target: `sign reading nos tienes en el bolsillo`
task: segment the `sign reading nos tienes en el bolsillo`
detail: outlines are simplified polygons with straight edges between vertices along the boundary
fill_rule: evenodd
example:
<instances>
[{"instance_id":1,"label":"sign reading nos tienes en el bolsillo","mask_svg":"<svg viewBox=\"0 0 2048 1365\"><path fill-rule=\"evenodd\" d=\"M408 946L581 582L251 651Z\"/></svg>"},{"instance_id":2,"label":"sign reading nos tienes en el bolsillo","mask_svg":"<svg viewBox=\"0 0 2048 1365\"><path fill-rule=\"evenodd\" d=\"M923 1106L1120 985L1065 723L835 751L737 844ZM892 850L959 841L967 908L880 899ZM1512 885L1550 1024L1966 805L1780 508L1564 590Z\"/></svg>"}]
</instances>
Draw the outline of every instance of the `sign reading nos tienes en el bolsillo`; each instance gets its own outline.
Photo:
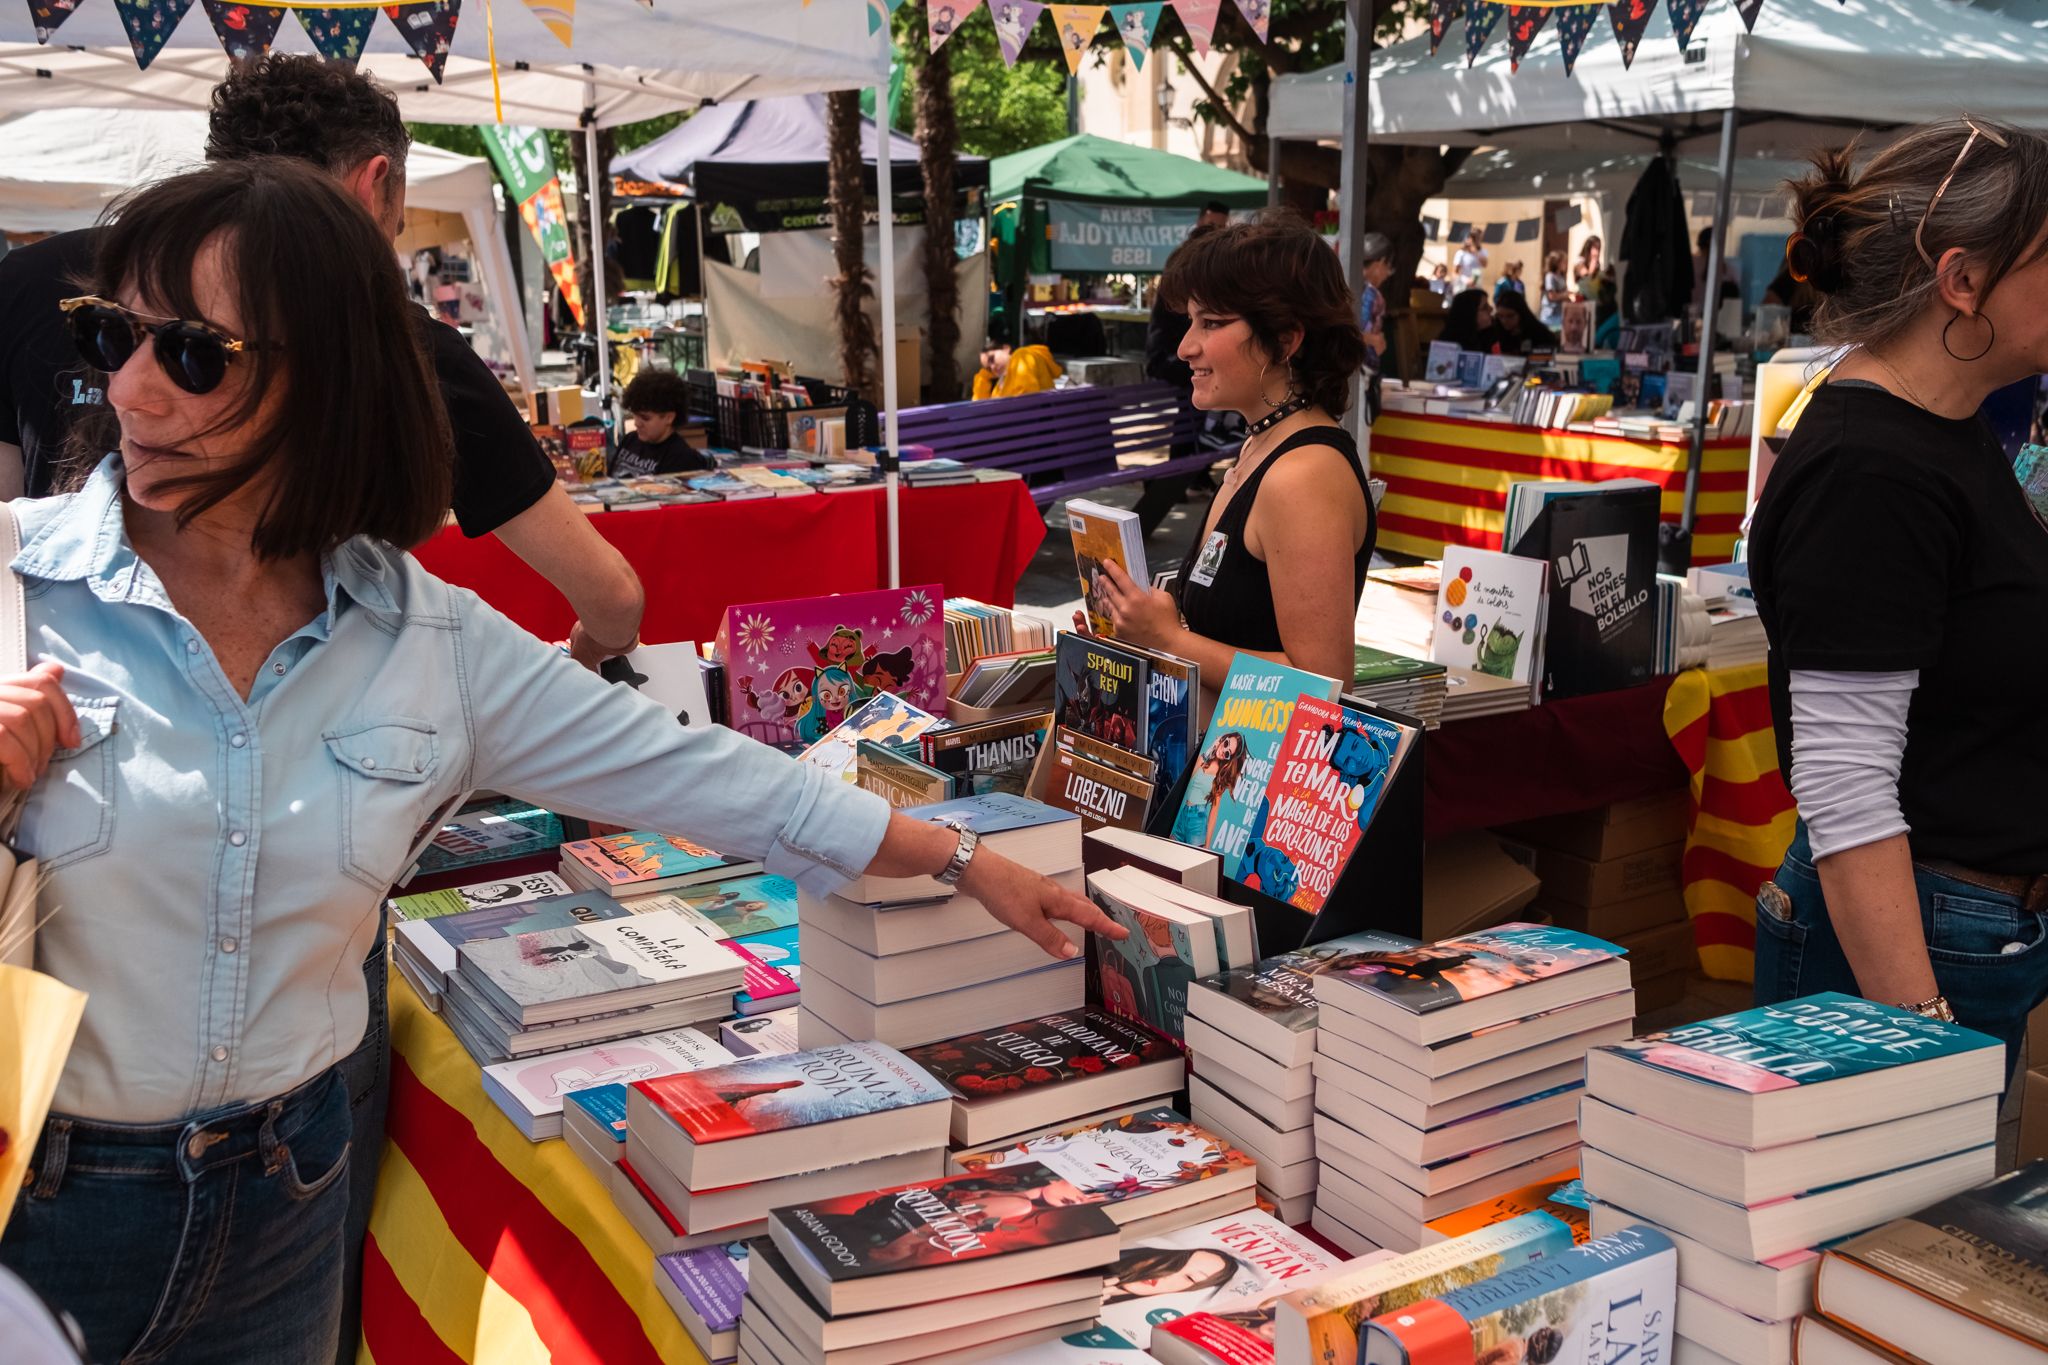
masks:
<instances>
[{"instance_id":1,"label":"sign reading nos tienes en el bolsillo","mask_svg":"<svg viewBox=\"0 0 2048 1365\"><path fill-rule=\"evenodd\" d=\"M1158 272L1195 225L1200 210L1193 208L1062 203L1050 202L1049 268L1055 271L1088 272Z\"/></svg>"}]
</instances>

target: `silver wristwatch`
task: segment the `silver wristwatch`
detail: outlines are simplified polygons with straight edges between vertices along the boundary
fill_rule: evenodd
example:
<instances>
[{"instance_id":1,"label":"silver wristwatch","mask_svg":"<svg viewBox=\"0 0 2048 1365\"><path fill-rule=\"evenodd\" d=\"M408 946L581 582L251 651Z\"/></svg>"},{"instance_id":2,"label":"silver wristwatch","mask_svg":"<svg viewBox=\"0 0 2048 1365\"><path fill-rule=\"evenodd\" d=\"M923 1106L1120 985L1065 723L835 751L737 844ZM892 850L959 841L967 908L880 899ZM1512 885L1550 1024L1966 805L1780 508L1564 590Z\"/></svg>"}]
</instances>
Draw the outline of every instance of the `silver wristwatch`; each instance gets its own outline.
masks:
<instances>
[{"instance_id":1,"label":"silver wristwatch","mask_svg":"<svg viewBox=\"0 0 2048 1365\"><path fill-rule=\"evenodd\" d=\"M958 836L958 844L946 867L934 876L937 881L949 887L957 885L967 872L979 846L980 838L977 832L965 824L949 822L940 822L955 830Z\"/></svg>"}]
</instances>

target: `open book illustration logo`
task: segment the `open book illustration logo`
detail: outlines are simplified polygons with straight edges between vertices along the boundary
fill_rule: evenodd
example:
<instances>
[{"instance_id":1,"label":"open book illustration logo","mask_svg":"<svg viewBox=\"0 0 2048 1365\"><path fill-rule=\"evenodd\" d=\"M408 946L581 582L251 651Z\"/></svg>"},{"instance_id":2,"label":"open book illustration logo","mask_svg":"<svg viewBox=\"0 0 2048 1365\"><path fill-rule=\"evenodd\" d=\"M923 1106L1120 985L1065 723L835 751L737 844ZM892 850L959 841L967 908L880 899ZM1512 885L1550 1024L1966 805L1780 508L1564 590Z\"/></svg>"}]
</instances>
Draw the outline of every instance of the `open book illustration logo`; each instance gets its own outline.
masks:
<instances>
[{"instance_id":1,"label":"open book illustration logo","mask_svg":"<svg viewBox=\"0 0 2048 1365\"><path fill-rule=\"evenodd\" d=\"M1627 626L1649 600L1648 586L1633 588L1628 579L1629 536L1625 534L1576 539L1567 552L1555 558L1558 585L1569 588L1570 608L1594 618L1602 641Z\"/></svg>"}]
</instances>

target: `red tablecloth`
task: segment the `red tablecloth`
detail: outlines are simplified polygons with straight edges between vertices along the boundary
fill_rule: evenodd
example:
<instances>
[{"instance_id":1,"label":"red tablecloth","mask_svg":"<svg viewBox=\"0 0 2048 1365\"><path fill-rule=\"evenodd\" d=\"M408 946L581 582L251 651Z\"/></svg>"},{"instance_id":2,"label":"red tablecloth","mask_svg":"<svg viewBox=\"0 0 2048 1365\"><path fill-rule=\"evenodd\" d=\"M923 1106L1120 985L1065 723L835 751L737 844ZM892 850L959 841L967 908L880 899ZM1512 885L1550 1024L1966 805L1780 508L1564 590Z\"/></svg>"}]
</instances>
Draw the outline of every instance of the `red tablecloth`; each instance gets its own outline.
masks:
<instances>
[{"instance_id":1,"label":"red tablecloth","mask_svg":"<svg viewBox=\"0 0 2048 1365\"><path fill-rule=\"evenodd\" d=\"M709 640L728 605L872 589L886 584L888 553L885 499L880 490L598 514L594 525L638 571L649 598L642 636L650 643ZM1020 480L901 491L902 583L940 583L947 593L1012 606L1017 581L1044 538L1044 520ZM416 551L424 567L451 582L470 588L518 623L547 639L563 639L574 620L566 600L493 536L471 541L451 526Z\"/></svg>"}]
</instances>

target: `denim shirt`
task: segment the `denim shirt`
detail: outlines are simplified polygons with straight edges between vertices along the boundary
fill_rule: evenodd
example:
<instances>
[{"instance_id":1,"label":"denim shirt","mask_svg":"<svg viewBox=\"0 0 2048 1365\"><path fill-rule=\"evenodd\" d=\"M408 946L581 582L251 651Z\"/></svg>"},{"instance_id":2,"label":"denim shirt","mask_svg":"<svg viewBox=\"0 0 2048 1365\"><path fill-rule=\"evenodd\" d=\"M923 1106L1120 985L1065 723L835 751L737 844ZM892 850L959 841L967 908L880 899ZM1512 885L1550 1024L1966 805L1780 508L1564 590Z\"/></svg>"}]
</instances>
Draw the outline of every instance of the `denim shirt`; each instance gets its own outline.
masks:
<instances>
[{"instance_id":1,"label":"denim shirt","mask_svg":"<svg viewBox=\"0 0 2048 1365\"><path fill-rule=\"evenodd\" d=\"M323 558L327 610L275 647L245 701L125 535L118 457L110 457L76 495L12 503L20 527L30 661L61 661L84 741L58 753L26 804L17 843L46 873L37 965L91 997L56 1095L57 1111L107 1122L158 1122L279 1094L315 1076L356 1048L367 1022L361 965L378 929L380 900L435 817L472 788L499 791L578 816L688 835L824 893L861 871L877 852L889 815L884 802L723 727L683 728L659 704L600 679L392 546L357 537Z\"/></svg>"}]
</instances>

